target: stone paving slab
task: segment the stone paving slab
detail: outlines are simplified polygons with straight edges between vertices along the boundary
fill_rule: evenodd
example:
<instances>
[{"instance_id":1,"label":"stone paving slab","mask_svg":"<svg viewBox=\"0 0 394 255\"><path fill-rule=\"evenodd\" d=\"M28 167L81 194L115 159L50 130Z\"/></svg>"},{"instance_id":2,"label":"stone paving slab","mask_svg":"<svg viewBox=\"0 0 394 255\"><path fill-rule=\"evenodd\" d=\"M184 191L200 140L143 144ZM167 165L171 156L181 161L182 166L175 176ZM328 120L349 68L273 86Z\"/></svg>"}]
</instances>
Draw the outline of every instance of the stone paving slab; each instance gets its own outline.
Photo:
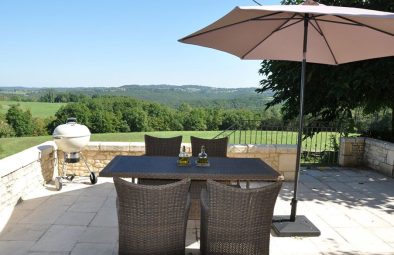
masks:
<instances>
[{"instance_id":1,"label":"stone paving slab","mask_svg":"<svg viewBox=\"0 0 394 255\"><path fill-rule=\"evenodd\" d=\"M48 230L35 244L31 249L33 251L58 252L67 252L71 251L79 240L83 233L86 232L87 228L86 226L76 226L56 225L52 225Z\"/></svg>"},{"instance_id":2,"label":"stone paving slab","mask_svg":"<svg viewBox=\"0 0 394 255\"><path fill-rule=\"evenodd\" d=\"M306 215L322 232L321 236L305 238L294 237L282 238L271 235L270 255L307 255L311 254L332 255L340 254L353 255L394 255L394 180L372 171L348 168L320 168L318 169L303 169L300 176L298 214ZM14 254L29 255L59 254L110 255L117 254L118 246L118 227L116 211L116 192L111 178L99 178L97 185L90 185L89 179L77 178L75 183L65 185L61 191L57 191L50 187L44 187L28 197L23 202L16 206L7 225L0 234L0 255ZM200 221L188 220L186 237L186 254L198 255L199 251ZM290 201L292 197L293 183L284 183L275 207L274 215L288 215L290 211ZM250 182L251 189L264 184L259 182ZM246 186L245 182L240 186Z\"/></svg>"}]
</instances>

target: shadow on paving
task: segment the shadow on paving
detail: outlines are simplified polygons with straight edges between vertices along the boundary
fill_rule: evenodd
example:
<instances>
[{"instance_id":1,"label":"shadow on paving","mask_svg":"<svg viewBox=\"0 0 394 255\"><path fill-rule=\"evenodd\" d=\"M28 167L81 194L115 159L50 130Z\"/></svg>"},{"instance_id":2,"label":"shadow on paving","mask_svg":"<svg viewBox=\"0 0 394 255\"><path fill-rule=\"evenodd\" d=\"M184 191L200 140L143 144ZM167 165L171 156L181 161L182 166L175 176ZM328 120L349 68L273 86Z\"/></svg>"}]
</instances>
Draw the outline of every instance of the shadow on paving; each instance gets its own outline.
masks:
<instances>
[{"instance_id":1,"label":"shadow on paving","mask_svg":"<svg viewBox=\"0 0 394 255\"><path fill-rule=\"evenodd\" d=\"M353 168L325 167L324 168L302 169L300 173L300 179L298 189L298 199L301 201L311 201L322 204L328 201L350 208L364 206L381 210L388 214L394 214L394 208L393 200L394 196L394 179L370 170ZM293 182L286 182L282 187L279 197L286 201L291 201L293 194Z\"/></svg>"}]
</instances>

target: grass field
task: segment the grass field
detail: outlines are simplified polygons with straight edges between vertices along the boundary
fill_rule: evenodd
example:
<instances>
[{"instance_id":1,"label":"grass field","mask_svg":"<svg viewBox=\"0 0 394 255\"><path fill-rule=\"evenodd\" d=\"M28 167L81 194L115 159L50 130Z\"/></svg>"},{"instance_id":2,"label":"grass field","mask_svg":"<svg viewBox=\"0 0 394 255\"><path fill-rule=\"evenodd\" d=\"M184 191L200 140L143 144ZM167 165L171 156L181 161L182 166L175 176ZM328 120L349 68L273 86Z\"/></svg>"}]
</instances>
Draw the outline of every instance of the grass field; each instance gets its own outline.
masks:
<instances>
[{"instance_id":1,"label":"grass field","mask_svg":"<svg viewBox=\"0 0 394 255\"><path fill-rule=\"evenodd\" d=\"M179 135L183 135L183 142L190 142L190 135L206 138L213 138L220 131L168 131L164 132L147 132L117 133L95 134L91 135L91 141L106 141L129 142L144 142L144 134L148 134L153 136L162 137L170 137ZM0 158L3 158L9 156L26 149L47 141L52 140L52 136L40 136L40 137L0 138Z\"/></svg>"},{"instance_id":2,"label":"grass field","mask_svg":"<svg viewBox=\"0 0 394 255\"><path fill-rule=\"evenodd\" d=\"M37 117L44 118L51 116L54 116L55 114L62 105L65 105L65 103L56 103L34 102L29 102L7 101L0 101L0 113L6 114L5 113L7 112L11 105L20 104L21 108L25 110L30 109L31 112L33 117Z\"/></svg>"}]
</instances>

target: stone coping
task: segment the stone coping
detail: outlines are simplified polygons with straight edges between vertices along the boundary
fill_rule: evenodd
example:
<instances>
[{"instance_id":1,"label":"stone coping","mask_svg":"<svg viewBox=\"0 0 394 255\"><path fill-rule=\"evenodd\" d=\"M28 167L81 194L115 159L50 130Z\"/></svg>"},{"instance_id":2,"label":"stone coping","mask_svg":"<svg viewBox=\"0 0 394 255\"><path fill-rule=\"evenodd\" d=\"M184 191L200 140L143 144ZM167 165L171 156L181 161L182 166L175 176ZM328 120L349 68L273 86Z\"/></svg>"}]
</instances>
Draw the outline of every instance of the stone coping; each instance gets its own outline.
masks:
<instances>
[{"instance_id":1,"label":"stone coping","mask_svg":"<svg viewBox=\"0 0 394 255\"><path fill-rule=\"evenodd\" d=\"M22 168L35 162L40 160L43 155L47 155L58 149L56 145L53 141L48 141L43 143L7 157L0 160L0 178L7 175Z\"/></svg>"},{"instance_id":2,"label":"stone coping","mask_svg":"<svg viewBox=\"0 0 394 255\"><path fill-rule=\"evenodd\" d=\"M365 138L365 143L368 144L369 144L382 147L385 149L394 151L394 143L389 142L375 139L371 138Z\"/></svg>"}]
</instances>

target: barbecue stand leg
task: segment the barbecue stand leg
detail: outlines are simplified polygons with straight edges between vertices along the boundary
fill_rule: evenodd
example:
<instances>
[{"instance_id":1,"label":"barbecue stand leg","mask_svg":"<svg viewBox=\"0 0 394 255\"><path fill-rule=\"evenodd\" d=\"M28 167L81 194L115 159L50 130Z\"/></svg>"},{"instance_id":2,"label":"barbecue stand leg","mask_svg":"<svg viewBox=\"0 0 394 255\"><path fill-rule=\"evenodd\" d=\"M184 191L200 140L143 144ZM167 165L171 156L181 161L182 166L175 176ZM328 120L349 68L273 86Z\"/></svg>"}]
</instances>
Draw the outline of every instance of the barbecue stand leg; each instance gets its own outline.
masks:
<instances>
[{"instance_id":1,"label":"barbecue stand leg","mask_svg":"<svg viewBox=\"0 0 394 255\"><path fill-rule=\"evenodd\" d=\"M64 159L62 169L62 175L60 176L55 178L55 186L57 191L60 191L61 190L63 185L62 180L62 178L64 178L66 171L66 163Z\"/></svg>"},{"instance_id":2,"label":"barbecue stand leg","mask_svg":"<svg viewBox=\"0 0 394 255\"><path fill-rule=\"evenodd\" d=\"M60 191L61 190L63 185L62 182L62 178L60 177L56 177L55 180L55 186L57 191Z\"/></svg>"},{"instance_id":3,"label":"barbecue stand leg","mask_svg":"<svg viewBox=\"0 0 394 255\"><path fill-rule=\"evenodd\" d=\"M83 160L90 173L89 177L92 184L96 184L98 180L98 178L95 173L91 171L84 156L83 156L81 152L80 156L81 154L81 157Z\"/></svg>"}]
</instances>

